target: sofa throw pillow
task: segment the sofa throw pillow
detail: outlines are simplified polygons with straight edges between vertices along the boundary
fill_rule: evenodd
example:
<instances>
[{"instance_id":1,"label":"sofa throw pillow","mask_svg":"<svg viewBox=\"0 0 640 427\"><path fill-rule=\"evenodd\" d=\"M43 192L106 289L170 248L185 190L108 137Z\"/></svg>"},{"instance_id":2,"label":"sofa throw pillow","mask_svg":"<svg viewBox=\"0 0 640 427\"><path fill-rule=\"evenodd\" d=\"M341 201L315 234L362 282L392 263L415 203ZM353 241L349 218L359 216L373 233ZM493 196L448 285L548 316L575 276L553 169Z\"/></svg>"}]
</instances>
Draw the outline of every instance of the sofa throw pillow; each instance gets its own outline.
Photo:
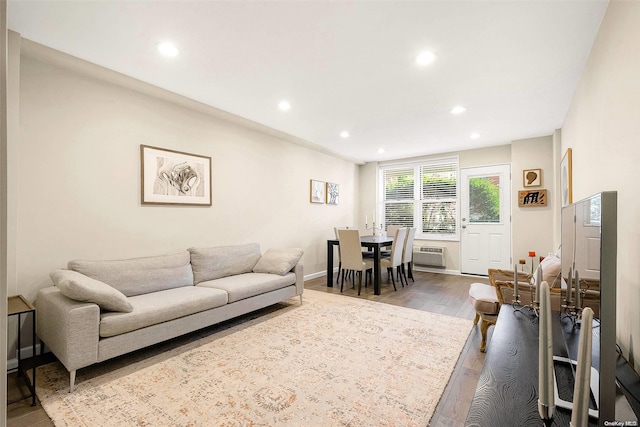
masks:
<instances>
[{"instance_id":1,"label":"sofa throw pillow","mask_svg":"<svg viewBox=\"0 0 640 427\"><path fill-rule=\"evenodd\" d=\"M542 268L543 276L543 281L547 282L550 288L560 286L561 259L553 253L549 253L540 263L538 268ZM537 277L537 269L534 273L533 278Z\"/></svg>"},{"instance_id":2,"label":"sofa throw pillow","mask_svg":"<svg viewBox=\"0 0 640 427\"><path fill-rule=\"evenodd\" d=\"M60 291L64 295L73 300L84 302L91 302L97 304L102 309L110 311L126 312L130 312L134 309L125 295L116 289L100 281L96 280L77 272L69 270L58 270L51 273L50 276L54 284Z\"/></svg>"},{"instance_id":3,"label":"sofa throw pillow","mask_svg":"<svg viewBox=\"0 0 640 427\"><path fill-rule=\"evenodd\" d=\"M244 245L226 246L203 248L188 248L191 255L191 263L193 271L193 280L195 284L206 281L239 274L251 272L261 256L260 247L259 243L253 243Z\"/></svg>"},{"instance_id":4,"label":"sofa throw pillow","mask_svg":"<svg viewBox=\"0 0 640 427\"><path fill-rule=\"evenodd\" d=\"M296 248L289 249L268 249L253 268L253 272L258 273L268 273L284 275L293 269L304 253L302 249Z\"/></svg>"}]
</instances>

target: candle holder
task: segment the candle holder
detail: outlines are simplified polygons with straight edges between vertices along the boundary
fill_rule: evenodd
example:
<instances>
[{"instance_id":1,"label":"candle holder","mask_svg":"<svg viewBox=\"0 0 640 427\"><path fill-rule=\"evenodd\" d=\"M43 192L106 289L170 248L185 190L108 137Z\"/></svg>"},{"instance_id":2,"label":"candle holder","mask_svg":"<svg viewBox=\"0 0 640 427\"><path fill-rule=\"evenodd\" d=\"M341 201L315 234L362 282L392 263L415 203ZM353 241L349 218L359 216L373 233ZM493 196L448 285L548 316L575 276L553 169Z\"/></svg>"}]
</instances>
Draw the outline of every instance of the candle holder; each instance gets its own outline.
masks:
<instances>
[{"instance_id":1,"label":"candle holder","mask_svg":"<svg viewBox=\"0 0 640 427\"><path fill-rule=\"evenodd\" d=\"M528 255L531 259L531 273L533 276L534 270L534 260L536 256L536 255L535 251L530 251L529 250Z\"/></svg>"},{"instance_id":2,"label":"candle holder","mask_svg":"<svg viewBox=\"0 0 640 427\"><path fill-rule=\"evenodd\" d=\"M370 230L372 230L374 238L376 236L378 236L378 231L380 231L380 236L381 234L383 229L383 225L381 224L378 225L380 226L377 226L375 220L370 228L366 222L365 225L365 229Z\"/></svg>"}]
</instances>

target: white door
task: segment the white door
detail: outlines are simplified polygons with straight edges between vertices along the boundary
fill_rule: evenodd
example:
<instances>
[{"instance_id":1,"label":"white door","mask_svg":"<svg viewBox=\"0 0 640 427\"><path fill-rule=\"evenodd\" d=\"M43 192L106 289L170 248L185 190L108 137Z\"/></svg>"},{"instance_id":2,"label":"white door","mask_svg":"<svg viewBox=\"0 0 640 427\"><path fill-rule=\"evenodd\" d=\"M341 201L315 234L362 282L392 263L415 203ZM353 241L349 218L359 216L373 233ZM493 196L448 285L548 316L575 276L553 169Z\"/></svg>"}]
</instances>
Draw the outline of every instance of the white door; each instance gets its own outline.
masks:
<instances>
[{"instance_id":1,"label":"white door","mask_svg":"<svg viewBox=\"0 0 640 427\"><path fill-rule=\"evenodd\" d=\"M511 192L510 165L491 166L461 169L461 207L460 211L461 227L460 248L461 256L461 272L469 274L488 275L488 268L511 269Z\"/></svg>"}]
</instances>

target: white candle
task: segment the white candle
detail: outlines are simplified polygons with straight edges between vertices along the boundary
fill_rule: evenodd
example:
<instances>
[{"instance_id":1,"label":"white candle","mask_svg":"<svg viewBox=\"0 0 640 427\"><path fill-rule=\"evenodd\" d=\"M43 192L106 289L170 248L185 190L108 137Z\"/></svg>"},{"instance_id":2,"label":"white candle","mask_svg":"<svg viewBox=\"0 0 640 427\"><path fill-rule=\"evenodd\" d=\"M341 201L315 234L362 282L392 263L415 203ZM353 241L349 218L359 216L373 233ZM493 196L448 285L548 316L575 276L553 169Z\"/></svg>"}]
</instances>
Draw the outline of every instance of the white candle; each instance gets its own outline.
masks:
<instances>
[{"instance_id":1,"label":"white candle","mask_svg":"<svg viewBox=\"0 0 640 427\"><path fill-rule=\"evenodd\" d=\"M539 331L539 342L538 346L539 352L538 393L539 397L538 402L538 408L541 418L545 420L549 420L553 418L555 406L554 381L553 353L552 327L551 322L552 321L550 294L547 282L542 282L539 287L541 288L540 295L541 299L540 304Z\"/></svg>"},{"instance_id":2,"label":"white candle","mask_svg":"<svg viewBox=\"0 0 640 427\"><path fill-rule=\"evenodd\" d=\"M536 271L535 284L535 303L539 303L540 301L540 286L542 282L542 268L543 267L539 266Z\"/></svg>"},{"instance_id":3,"label":"white candle","mask_svg":"<svg viewBox=\"0 0 640 427\"><path fill-rule=\"evenodd\" d=\"M572 268L570 268L568 274L568 279L566 295L566 304L569 305L572 303L573 281L573 279L572 274L573 276Z\"/></svg>"},{"instance_id":4,"label":"white candle","mask_svg":"<svg viewBox=\"0 0 640 427\"><path fill-rule=\"evenodd\" d=\"M514 267L514 298L517 300L519 296L518 290L518 277L517 264L515 264Z\"/></svg>"},{"instance_id":5,"label":"white candle","mask_svg":"<svg viewBox=\"0 0 640 427\"><path fill-rule=\"evenodd\" d=\"M574 274L575 286L575 293L576 291L575 297L576 301L575 302L575 306L577 310L580 310L581 308L580 288L579 275L577 269Z\"/></svg>"},{"instance_id":6,"label":"white candle","mask_svg":"<svg viewBox=\"0 0 640 427\"><path fill-rule=\"evenodd\" d=\"M591 359L592 353L592 331L593 311L587 306L582 313L582 320L578 353L578 360L576 370L576 379L574 387L573 400L573 407L570 425L575 427L588 425L588 415L590 396Z\"/></svg>"},{"instance_id":7,"label":"white candle","mask_svg":"<svg viewBox=\"0 0 640 427\"><path fill-rule=\"evenodd\" d=\"M368 214L366 214L365 217L365 225L368 225Z\"/></svg>"}]
</instances>

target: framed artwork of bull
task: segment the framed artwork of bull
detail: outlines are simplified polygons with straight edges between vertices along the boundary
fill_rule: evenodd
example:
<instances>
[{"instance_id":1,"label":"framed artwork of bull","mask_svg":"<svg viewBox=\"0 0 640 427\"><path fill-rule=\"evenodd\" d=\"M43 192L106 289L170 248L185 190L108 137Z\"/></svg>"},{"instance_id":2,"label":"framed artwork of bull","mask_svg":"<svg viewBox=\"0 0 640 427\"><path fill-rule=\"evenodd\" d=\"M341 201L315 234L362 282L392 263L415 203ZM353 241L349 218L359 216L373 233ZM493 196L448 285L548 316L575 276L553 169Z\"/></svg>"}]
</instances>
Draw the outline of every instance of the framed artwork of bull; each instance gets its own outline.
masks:
<instances>
[{"instance_id":1,"label":"framed artwork of bull","mask_svg":"<svg viewBox=\"0 0 640 427\"><path fill-rule=\"evenodd\" d=\"M212 206L211 158L203 156L145 145L141 145L141 204L152 204L161 205L172 204L208 206Z\"/></svg>"}]
</instances>

